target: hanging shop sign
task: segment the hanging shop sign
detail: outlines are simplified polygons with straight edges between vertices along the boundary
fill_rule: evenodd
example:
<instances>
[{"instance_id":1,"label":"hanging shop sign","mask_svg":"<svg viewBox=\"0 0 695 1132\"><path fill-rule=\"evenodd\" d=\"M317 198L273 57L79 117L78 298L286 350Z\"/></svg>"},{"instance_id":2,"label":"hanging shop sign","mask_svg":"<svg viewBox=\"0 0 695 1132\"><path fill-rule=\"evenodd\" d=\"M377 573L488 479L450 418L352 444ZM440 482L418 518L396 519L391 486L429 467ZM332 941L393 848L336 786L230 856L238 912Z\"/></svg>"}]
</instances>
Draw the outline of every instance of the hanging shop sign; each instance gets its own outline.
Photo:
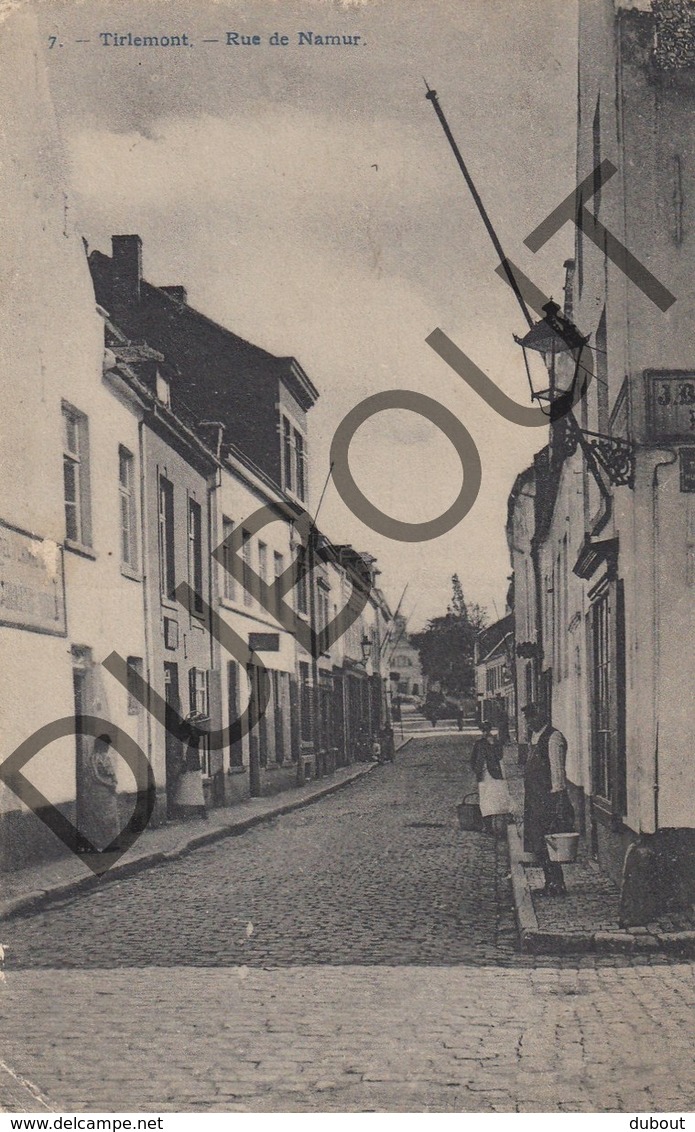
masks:
<instances>
[{"instance_id":1,"label":"hanging shop sign","mask_svg":"<svg viewBox=\"0 0 695 1132\"><path fill-rule=\"evenodd\" d=\"M254 652L265 651L278 652L280 648L279 634L275 633L249 632L249 648Z\"/></svg>"},{"instance_id":2,"label":"hanging shop sign","mask_svg":"<svg viewBox=\"0 0 695 1132\"><path fill-rule=\"evenodd\" d=\"M695 440L695 371L652 371L646 371L647 391L647 410L648 428L650 439L656 441L676 441L684 439Z\"/></svg>"}]
</instances>

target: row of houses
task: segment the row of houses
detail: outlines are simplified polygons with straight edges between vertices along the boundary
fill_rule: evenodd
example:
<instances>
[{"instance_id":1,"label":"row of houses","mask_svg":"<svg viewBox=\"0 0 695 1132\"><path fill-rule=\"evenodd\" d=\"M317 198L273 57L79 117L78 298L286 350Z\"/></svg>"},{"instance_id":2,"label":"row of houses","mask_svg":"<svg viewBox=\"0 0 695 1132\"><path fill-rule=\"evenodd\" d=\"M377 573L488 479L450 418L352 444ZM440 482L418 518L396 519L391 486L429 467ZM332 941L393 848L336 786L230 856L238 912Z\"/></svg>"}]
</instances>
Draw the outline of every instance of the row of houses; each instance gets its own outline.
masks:
<instances>
[{"instance_id":1,"label":"row of houses","mask_svg":"<svg viewBox=\"0 0 695 1132\"><path fill-rule=\"evenodd\" d=\"M155 786L154 824L172 818L174 776L183 743L176 721L197 710L211 720L201 756L208 804L221 805L300 784L364 756L367 740L389 720L388 648L391 618L373 556L330 541L311 520L308 415L319 393L295 357L277 357L237 336L190 306L183 286L154 286L144 277L140 237L114 235L110 255L87 251L69 224L58 138L44 81L27 57L27 91L6 131L5 199L18 204L4 224L12 280L2 334L2 391L5 458L0 466L0 663L4 686L4 757L42 728L68 720L50 732L24 772L44 799L78 827L90 798L89 756L96 734L126 735L138 745L152 767ZM5 784L0 787L0 821L5 867L14 867L61 845ZM118 759L118 787L126 816L138 790L130 768ZM30 52L31 34L7 47L14 65ZM76 730L74 717L94 717L95 723Z\"/></svg>"},{"instance_id":2,"label":"row of houses","mask_svg":"<svg viewBox=\"0 0 695 1132\"><path fill-rule=\"evenodd\" d=\"M500 730L500 735L505 741L510 737L516 721L516 687L514 677L514 616L510 611L502 618L480 631L476 638L474 659L475 665L477 721L487 721Z\"/></svg>"},{"instance_id":3,"label":"row of houses","mask_svg":"<svg viewBox=\"0 0 695 1132\"><path fill-rule=\"evenodd\" d=\"M569 787L588 850L621 886L624 922L644 922L668 905L689 906L695 898L695 800L694 715L686 678L695 663L695 273L695 199L691 190L695 168L693 6L669 0L581 0L579 30L577 182L601 228L594 229L586 213L578 218L574 258L565 264L564 308L546 308L546 319L523 340L528 350L540 350L546 365L543 401L549 411L571 387L583 394L573 410L552 420L547 444L517 478L508 501L507 535L513 570L513 680L518 702L517 728L520 739L527 739L522 707L540 699L567 738ZM571 324L587 344L568 351L566 330ZM607 158L616 171L604 185L596 171ZM635 256L642 269L616 251L614 236Z\"/></svg>"}]
</instances>

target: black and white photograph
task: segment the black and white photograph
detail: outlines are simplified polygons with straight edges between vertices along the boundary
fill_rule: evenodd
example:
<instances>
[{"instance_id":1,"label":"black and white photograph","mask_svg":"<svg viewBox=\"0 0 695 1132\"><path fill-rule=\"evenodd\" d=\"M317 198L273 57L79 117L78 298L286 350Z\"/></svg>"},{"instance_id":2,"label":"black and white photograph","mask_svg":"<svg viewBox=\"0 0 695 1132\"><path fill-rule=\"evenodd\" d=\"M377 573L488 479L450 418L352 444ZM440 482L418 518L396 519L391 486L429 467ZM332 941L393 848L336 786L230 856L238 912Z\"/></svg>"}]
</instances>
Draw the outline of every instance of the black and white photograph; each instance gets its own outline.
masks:
<instances>
[{"instance_id":1,"label":"black and white photograph","mask_svg":"<svg viewBox=\"0 0 695 1132\"><path fill-rule=\"evenodd\" d=\"M224 1115L336 1114L464 1114L506 1128L533 1114L613 1114L616 1129L686 1129L695 1109L695 398L695 0L2 0L0 29L0 1127L180 1129Z\"/></svg>"}]
</instances>

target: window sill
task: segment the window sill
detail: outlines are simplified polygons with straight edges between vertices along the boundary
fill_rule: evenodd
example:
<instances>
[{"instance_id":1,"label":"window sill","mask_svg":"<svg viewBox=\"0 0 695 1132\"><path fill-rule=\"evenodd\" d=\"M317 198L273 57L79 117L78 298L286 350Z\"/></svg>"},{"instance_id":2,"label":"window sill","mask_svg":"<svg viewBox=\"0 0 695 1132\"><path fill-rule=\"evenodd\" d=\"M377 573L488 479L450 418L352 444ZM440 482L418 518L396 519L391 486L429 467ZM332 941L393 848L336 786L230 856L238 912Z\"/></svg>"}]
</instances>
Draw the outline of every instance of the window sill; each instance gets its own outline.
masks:
<instances>
[{"instance_id":1,"label":"window sill","mask_svg":"<svg viewBox=\"0 0 695 1132\"><path fill-rule=\"evenodd\" d=\"M165 608L178 613L180 610L179 604L175 601L160 594L160 602L161 606Z\"/></svg>"},{"instance_id":2,"label":"window sill","mask_svg":"<svg viewBox=\"0 0 695 1132\"><path fill-rule=\"evenodd\" d=\"M133 581L141 583L143 579L142 575L136 569L125 563L121 563L120 571L123 576Z\"/></svg>"},{"instance_id":3,"label":"window sill","mask_svg":"<svg viewBox=\"0 0 695 1132\"><path fill-rule=\"evenodd\" d=\"M227 775L240 775L246 773L246 767L242 766L238 766L230 766L227 771Z\"/></svg>"},{"instance_id":4,"label":"window sill","mask_svg":"<svg viewBox=\"0 0 695 1132\"><path fill-rule=\"evenodd\" d=\"M63 543L65 549L80 556L93 560L97 558L96 552L92 548L81 543L68 538L66 538Z\"/></svg>"}]
</instances>

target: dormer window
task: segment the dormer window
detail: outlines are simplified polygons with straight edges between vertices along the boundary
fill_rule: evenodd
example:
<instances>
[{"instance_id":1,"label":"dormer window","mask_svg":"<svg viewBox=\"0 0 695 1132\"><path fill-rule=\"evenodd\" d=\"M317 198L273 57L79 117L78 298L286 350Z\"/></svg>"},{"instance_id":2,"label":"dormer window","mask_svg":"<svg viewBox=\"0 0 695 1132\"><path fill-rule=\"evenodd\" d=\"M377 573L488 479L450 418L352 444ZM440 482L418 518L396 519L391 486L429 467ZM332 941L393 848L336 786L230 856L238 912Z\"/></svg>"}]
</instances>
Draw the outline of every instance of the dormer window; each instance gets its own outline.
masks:
<instances>
[{"instance_id":1,"label":"dormer window","mask_svg":"<svg viewBox=\"0 0 695 1132\"><path fill-rule=\"evenodd\" d=\"M301 501L305 501L307 496L307 449L305 437L292 423L284 414L281 419L282 467L283 489L294 495Z\"/></svg>"},{"instance_id":2,"label":"dormer window","mask_svg":"<svg viewBox=\"0 0 695 1132\"><path fill-rule=\"evenodd\" d=\"M292 430L290 422L287 417L282 416L282 457L283 479L283 487L288 491L292 491L293 487L293 457Z\"/></svg>"},{"instance_id":3,"label":"dormer window","mask_svg":"<svg viewBox=\"0 0 695 1132\"><path fill-rule=\"evenodd\" d=\"M167 378L166 379L157 368L156 375L156 395L158 400L168 408L171 408L170 384Z\"/></svg>"},{"instance_id":4,"label":"dormer window","mask_svg":"<svg viewBox=\"0 0 695 1132\"><path fill-rule=\"evenodd\" d=\"M295 488L296 494L300 500L304 501L306 497L306 455L305 442L303 437L295 428L294 432L295 450Z\"/></svg>"}]
</instances>

